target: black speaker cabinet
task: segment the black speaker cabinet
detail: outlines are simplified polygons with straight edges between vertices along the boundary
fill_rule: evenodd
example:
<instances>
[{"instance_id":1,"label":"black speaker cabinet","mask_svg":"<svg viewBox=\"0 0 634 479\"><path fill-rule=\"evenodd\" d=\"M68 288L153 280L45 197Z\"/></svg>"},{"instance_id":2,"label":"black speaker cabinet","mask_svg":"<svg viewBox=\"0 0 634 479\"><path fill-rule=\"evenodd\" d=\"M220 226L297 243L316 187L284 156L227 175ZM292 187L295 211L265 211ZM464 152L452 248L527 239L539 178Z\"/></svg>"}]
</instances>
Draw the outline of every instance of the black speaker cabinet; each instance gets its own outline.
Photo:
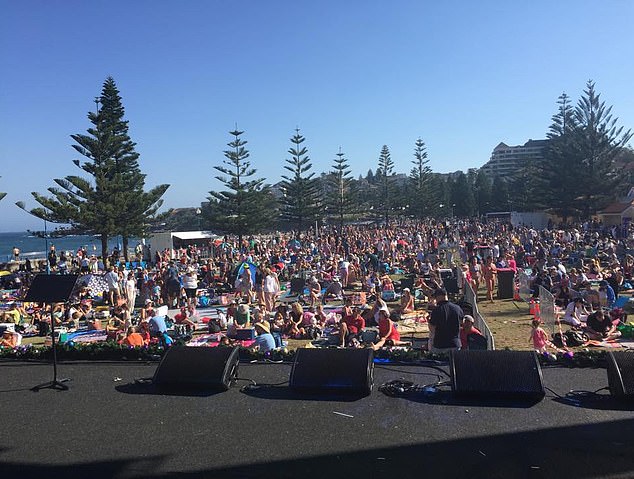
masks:
<instances>
[{"instance_id":1,"label":"black speaker cabinet","mask_svg":"<svg viewBox=\"0 0 634 479\"><path fill-rule=\"evenodd\" d=\"M179 390L225 391L229 389L231 381L236 376L239 362L239 349L221 346L215 347L197 347L177 346L169 349L161 361L154 375L153 383L162 389Z\"/></svg>"},{"instance_id":2,"label":"black speaker cabinet","mask_svg":"<svg viewBox=\"0 0 634 479\"><path fill-rule=\"evenodd\" d=\"M607 369L609 389L612 396L619 399L634 400L634 352L630 351L616 352L609 351L607 355Z\"/></svg>"},{"instance_id":3,"label":"black speaker cabinet","mask_svg":"<svg viewBox=\"0 0 634 479\"><path fill-rule=\"evenodd\" d=\"M457 278L450 277L443 280L443 285L448 293L449 294L458 294L460 290L459 290Z\"/></svg>"},{"instance_id":4,"label":"black speaker cabinet","mask_svg":"<svg viewBox=\"0 0 634 479\"><path fill-rule=\"evenodd\" d=\"M356 394L366 396L370 394L373 386L374 358L374 352L370 349L331 349L299 348L296 352L294 363L290 375L289 384L291 388L299 391L312 392L326 391L331 392Z\"/></svg>"},{"instance_id":5,"label":"black speaker cabinet","mask_svg":"<svg viewBox=\"0 0 634 479\"><path fill-rule=\"evenodd\" d=\"M541 400L545 395L542 373L537 354L533 351L508 351L504 350L496 351L461 350L452 352L450 358L450 373L453 392L457 396L476 396L484 398L499 398L533 400Z\"/></svg>"}]
</instances>

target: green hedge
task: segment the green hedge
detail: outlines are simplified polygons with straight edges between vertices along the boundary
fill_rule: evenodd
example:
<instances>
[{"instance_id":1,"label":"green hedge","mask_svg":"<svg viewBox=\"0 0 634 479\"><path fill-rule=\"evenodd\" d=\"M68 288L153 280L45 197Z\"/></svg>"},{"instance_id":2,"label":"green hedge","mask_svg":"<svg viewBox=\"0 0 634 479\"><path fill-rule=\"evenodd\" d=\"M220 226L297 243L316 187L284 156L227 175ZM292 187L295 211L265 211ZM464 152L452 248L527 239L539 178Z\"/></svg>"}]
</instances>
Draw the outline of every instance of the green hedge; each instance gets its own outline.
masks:
<instances>
[{"instance_id":1,"label":"green hedge","mask_svg":"<svg viewBox=\"0 0 634 479\"><path fill-rule=\"evenodd\" d=\"M132 348L112 342L103 342L88 344L70 344L56 345L57 356L58 360L99 360L122 361L158 361L166 351L162 346L156 345ZM573 353L560 353L556 355L539 355L540 362L544 365L555 365L573 368L598 367L606 367L606 352L601 350L584 350ZM408 363L415 363L422 360L430 360L447 361L449 356L419 351L421 350L384 349L376 352L375 357L380 360ZM0 349L0 359L29 360L52 360L52 347L36 347L28 345L13 349L5 348ZM294 359L295 351L284 348L264 353L247 349L240 349L240 359L245 362L252 361L290 362ZM176 341L177 346L184 344Z\"/></svg>"}]
</instances>

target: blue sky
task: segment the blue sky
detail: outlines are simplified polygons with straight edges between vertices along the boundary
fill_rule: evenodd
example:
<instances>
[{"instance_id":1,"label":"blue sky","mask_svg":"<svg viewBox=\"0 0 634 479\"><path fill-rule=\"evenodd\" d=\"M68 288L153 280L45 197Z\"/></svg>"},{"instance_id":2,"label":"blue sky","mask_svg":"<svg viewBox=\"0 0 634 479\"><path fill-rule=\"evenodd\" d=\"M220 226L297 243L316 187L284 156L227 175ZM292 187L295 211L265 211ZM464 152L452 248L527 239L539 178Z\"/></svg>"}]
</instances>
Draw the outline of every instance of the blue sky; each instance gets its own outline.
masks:
<instances>
[{"instance_id":1,"label":"blue sky","mask_svg":"<svg viewBox=\"0 0 634 479\"><path fill-rule=\"evenodd\" d=\"M564 90L576 103L588 79L593 79L601 95L626 128L634 128L633 63L630 59L634 2L624 1L389 1L159 1L60 1L0 0L0 56L3 73L0 80L0 190L9 194L0 204L0 231L18 231L42 226L13 205L19 199L34 207L30 191L44 192L54 178L81 173L71 162L79 156L71 147L71 134L84 132L89 125L86 116L106 77L112 74L118 85L149 186L167 182L172 185L165 196L165 207L195 206L206 199L209 189L220 189L212 166L220 164L233 124L244 130L253 166L270 184L279 181L295 127L300 126L316 172L328 171L340 145L350 162L355 176L376 168L381 145L388 144L398 173L410 171L414 141L420 136L426 143L432 169L440 173L482 166L500 140L513 145L544 137L559 96Z\"/></svg>"}]
</instances>

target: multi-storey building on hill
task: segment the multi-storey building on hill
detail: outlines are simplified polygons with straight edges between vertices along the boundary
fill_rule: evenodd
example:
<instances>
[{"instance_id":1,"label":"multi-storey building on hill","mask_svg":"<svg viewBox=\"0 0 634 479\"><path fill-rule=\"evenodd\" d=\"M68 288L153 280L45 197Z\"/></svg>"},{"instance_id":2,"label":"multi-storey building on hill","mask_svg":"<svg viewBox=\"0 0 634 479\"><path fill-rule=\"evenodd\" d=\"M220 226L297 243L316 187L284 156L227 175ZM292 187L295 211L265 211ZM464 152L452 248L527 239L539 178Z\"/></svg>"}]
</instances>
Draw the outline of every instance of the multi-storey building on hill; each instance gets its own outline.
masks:
<instances>
[{"instance_id":1,"label":"multi-storey building on hill","mask_svg":"<svg viewBox=\"0 0 634 479\"><path fill-rule=\"evenodd\" d=\"M509 146L502 142L495 147L493 151L490 160L480 168L492 178L499 176L506 177L513 174L526 165L537 160L543 159L544 150L549 140L533 140L529 139L524 145L513 146Z\"/></svg>"}]
</instances>

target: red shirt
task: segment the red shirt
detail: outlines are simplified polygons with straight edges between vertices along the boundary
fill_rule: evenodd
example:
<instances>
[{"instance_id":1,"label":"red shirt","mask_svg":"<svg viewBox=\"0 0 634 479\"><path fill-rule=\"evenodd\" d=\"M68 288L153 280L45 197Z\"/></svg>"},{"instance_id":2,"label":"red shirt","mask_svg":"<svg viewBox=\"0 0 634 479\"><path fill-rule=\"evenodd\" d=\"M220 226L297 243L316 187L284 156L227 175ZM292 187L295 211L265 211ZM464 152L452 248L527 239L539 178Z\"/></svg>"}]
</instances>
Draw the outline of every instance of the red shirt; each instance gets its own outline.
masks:
<instances>
[{"instance_id":1,"label":"red shirt","mask_svg":"<svg viewBox=\"0 0 634 479\"><path fill-rule=\"evenodd\" d=\"M394 341L400 341L400 335L397 329L393 326L392 322L389 318L385 318L381 316L379 319L379 335L381 338L386 337L386 339L390 339Z\"/></svg>"},{"instance_id":2,"label":"red shirt","mask_svg":"<svg viewBox=\"0 0 634 479\"><path fill-rule=\"evenodd\" d=\"M460 339L462 347L462 349L467 349L468 347L468 340L466 331L461 326L460 331ZM472 326L471 331L470 329L469 335L473 334L483 336L482 334L476 327Z\"/></svg>"},{"instance_id":3,"label":"red shirt","mask_svg":"<svg viewBox=\"0 0 634 479\"><path fill-rule=\"evenodd\" d=\"M358 334L365 326L365 319L359 315L357 316L347 316L342 319L342 322L346 324L349 332L352 334Z\"/></svg>"}]
</instances>

